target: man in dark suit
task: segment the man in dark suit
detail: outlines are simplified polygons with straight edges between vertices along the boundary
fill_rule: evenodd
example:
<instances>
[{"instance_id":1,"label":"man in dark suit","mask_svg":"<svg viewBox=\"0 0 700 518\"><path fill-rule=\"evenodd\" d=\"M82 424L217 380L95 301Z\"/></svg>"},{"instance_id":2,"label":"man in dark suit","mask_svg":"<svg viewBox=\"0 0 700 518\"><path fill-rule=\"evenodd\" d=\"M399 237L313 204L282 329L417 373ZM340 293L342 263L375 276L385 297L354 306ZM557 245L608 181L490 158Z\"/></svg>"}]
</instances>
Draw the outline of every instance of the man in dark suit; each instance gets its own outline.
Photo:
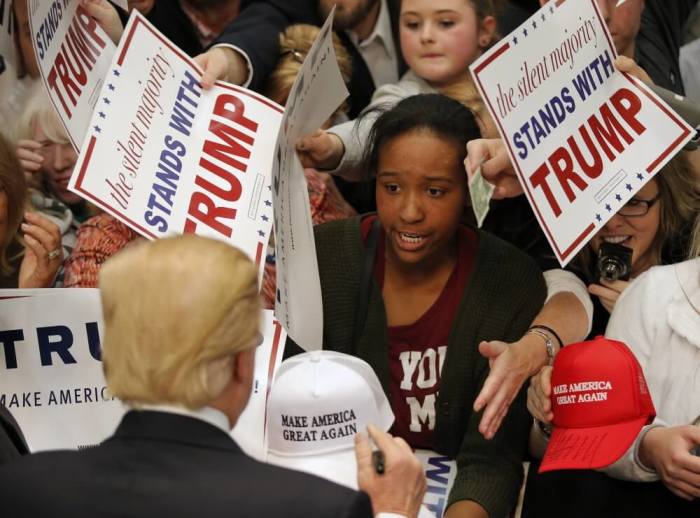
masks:
<instances>
[{"instance_id":1,"label":"man in dark suit","mask_svg":"<svg viewBox=\"0 0 700 518\"><path fill-rule=\"evenodd\" d=\"M217 78L258 90L263 88L268 75L274 69L279 57L279 35L290 25L302 23L321 26L335 3L337 5L334 28L351 55L353 72L349 86L349 116L354 119L368 103L376 87L396 81L406 69L398 43L399 0L258 0L250 3L218 39L214 47L195 59L206 70L202 81L205 88Z\"/></svg>"},{"instance_id":2,"label":"man in dark suit","mask_svg":"<svg viewBox=\"0 0 700 518\"><path fill-rule=\"evenodd\" d=\"M371 468L372 451L365 437L358 438L358 480L361 491L353 491L315 477L258 462L246 456L228 435L250 397L254 368L254 350L259 341L259 300L256 268L242 252L222 242L189 234L131 246L105 263L100 275L104 319L103 364L109 390L131 407L112 437L94 449L38 453L9 463L0 468L0 499L3 515L14 517L189 517L199 515L209 517L371 517L373 513L392 512L415 518L426 486L419 461L390 436L372 432L373 437L386 456L386 472L380 476Z\"/></svg>"}]
</instances>

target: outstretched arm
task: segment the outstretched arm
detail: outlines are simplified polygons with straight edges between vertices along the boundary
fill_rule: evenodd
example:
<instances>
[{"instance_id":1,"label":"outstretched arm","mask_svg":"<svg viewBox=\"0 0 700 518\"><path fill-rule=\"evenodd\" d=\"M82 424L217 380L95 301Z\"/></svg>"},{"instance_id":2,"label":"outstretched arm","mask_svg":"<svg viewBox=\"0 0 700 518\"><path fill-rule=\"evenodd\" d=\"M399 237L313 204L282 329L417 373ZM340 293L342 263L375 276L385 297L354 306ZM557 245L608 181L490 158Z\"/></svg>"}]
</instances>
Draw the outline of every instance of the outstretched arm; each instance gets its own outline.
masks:
<instances>
[{"instance_id":1,"label":"outstretched arm","mask_svg":"<svg viewBox=\"0 0 700 518\"><path fill-rule=\"evenodd\" d=\"M493 438L508 410L511 403L526 380L537 372L550 361L543 335L527 332L519 340L509 345L500 341L482 342L479 347L481 354L490 360L490 372L480 393L474 403L474 411L485 409L478 430L488 439ZM532 326L540 325L553 330L561 340L563 345L583 340L587 334L590 326L592 307L584 286L572 273L559 270L553 270L545 273L548 285L549 297L542 309L532 322ZM558 339L545 329L538 329L538 333L543 333L549 337L554 347L553 354L559 350Z\"/></svg>"}]
</instances>

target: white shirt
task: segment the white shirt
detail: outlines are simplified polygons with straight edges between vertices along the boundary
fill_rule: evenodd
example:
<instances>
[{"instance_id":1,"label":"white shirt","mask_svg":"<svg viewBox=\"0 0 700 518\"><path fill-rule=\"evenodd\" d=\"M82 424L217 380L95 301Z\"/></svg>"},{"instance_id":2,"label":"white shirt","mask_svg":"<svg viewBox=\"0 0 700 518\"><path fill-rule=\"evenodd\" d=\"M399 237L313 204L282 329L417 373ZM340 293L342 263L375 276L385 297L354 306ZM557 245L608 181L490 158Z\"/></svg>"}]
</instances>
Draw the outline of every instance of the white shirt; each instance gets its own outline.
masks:
<instances>
[{"instance_id":1,"label":"white shirt","mask_svg":"<svg viewBox=\"0 0 700 518\"><path fill-rule=\"evenodd\" d=\"M355 33L349 30L345 31L353 44L361 55L369 70L376 88L382 85L397 82L399 78L398 69L398 59L394 42L389 10L386 0L381 0L379 14L372 33L365 39L361 41Z\"/></svg>"},{"instance_id":2,"label":"white shirt","mask_svg":"<svg viewBox=\"0 0 700 518\"><path fill-rule=\"evenodd\" d=\"M651 427L661 425L675 426L691 423L700 413L700 313L700 257L683 263L653 267L638 278L626 289L617 301L606 331L606 337L622 341L632 350L642 367L657 414L655 422L642 429L635 442L620 460L603 470L611 476L631 480L645 481L658 479L658 475L644 467L638 460L638 449L644 434Z\"/></svg>"}]
</instances>

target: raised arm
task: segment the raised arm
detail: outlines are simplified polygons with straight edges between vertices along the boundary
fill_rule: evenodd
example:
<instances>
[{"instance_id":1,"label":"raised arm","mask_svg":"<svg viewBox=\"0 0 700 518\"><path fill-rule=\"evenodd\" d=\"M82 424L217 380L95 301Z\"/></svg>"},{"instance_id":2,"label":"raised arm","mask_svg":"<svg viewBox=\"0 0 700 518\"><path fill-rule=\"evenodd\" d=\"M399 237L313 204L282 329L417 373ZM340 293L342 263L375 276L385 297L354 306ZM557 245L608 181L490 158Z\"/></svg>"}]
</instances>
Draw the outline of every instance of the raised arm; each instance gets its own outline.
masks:
<instances>
[{"instance_id":1,"label":"raised arm","mask_svg":"<svg viewBox=\"0 0 700 518\"><path fill-rule=\"evenodd\" d=\"M250 3L218 38L210 49L194 59L204 69L202 84L206 88L212 87L214 81L218 79L237 84L244 85L254 90L259 90L276 65L279 54L279 34L292 24L301 23L320 24L319 17L316 11L316 3L312 0L258 0Z\"/></svg>"}]
</instances>

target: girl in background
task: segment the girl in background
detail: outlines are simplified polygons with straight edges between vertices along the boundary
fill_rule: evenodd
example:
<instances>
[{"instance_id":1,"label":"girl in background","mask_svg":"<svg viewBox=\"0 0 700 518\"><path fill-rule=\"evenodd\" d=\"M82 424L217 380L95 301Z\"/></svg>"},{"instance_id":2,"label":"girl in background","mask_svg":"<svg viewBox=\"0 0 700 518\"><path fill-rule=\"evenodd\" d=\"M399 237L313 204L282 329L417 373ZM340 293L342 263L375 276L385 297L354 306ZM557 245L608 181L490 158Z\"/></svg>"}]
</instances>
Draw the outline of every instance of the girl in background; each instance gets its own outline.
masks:
<instances>
[{"instance_id":1,"label":"girl in background","mask_svg":"<svg viewBox=\"0 0 700 518\"><path fill-rule=\"evenodd\" d=\"M409 96L424 93L434 93L463 82L471 82L468 66L496 41L496 18L499 2L492 0L402 0L399 33L403 56L410 69L397 84L382 86L376 90L371 102L364 113L371 113L377 106L388 107ZM362 179L366 173L358 168L371 126L375 116L363 116L356 126L352 121L326 130L322 130L300 140L298 149L303 164L323 169L335 169L334 173L350 179Z\"/></svg>"}]
</instances>

